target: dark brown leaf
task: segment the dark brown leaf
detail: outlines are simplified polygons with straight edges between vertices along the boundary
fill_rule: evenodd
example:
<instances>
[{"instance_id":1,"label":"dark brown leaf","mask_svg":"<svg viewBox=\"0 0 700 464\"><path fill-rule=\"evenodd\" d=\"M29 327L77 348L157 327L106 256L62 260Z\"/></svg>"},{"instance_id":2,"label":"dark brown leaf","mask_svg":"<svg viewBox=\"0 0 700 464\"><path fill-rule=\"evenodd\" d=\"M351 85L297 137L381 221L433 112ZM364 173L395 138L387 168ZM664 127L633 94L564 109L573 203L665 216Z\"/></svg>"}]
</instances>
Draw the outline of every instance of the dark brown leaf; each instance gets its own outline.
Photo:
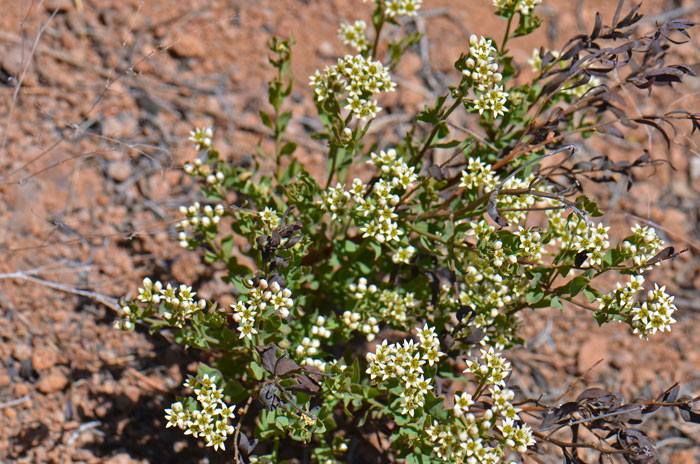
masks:
<instances>
[{"instance_id":1,"label":"dark brown leaf","mask_svg":"<svg viewBox=\"0 0 700 464\"><path fill-rule=\"evenodd\" d=\"M277 358L274 369L274 376L283 376L300 370L302 368L296 362L289 358L285 357Z\"/></svg>"},{"instance_id":2,"label":"dark brown leaf","mask_svg":"<svg viewBox=\"0 0 700 464\"><path fill-rule=\"evenodd\" d=\"M277 360L277 354L276 356L277 347L274 345L267 345L263 346L256 346L256 350L257 350L261 357L262 363L263 368L269 372L269 373L274 375L275 367Z\"/></svg>"},{"instance_id":3,"label":"dark brown leaf","mask_svg":"<svg viewBox=\"0 0 700 464\"><path fill-rule=\"evenodd\" d=\"M296 383L287 388L290 390L299 392L311 395L316 395L320 392L320 388L319 384L306 375L302 374L301 375L297 374L295 377Z\"/></svg>"}]
</instances>

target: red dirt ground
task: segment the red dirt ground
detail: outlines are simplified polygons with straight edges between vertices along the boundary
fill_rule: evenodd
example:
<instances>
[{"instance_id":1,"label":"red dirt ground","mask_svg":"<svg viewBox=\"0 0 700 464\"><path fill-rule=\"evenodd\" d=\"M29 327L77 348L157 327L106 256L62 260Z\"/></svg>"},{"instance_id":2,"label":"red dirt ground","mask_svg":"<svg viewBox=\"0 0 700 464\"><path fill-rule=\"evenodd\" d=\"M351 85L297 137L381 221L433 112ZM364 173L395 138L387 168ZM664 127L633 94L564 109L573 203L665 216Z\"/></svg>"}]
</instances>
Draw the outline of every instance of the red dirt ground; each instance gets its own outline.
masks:
<instances>
[{"instance_id":1,"label":"red dirt ground","mask_svg":"<svg viewBox=\"0 0 700 464\"><path fill-rule=\"evenodd\" d=\"M163 409L172 402L186 374L195 368L199 357L142 330L127 334L113 330L114 311L94 298L97 294L115 298L133 294L144 276L187 283L208 298L231 301L218 270L209 269L196 254L181 250L173 239L178 205L192 203L198 192L180 166L195 155L187 138L193 126L212 125L216 129L215 144L225 156L240 157L254 152L256 143L267 134L256 112L266 104L265 82L270 78L266 42L273 35L294 35L295 116L304 122L290 125L291 138L307 140L300 150L308 164L324 166L322 155L306 136L315 122L306 76L346 52L334 33L340 20L368 19L370 7L359 0L224 0L178 2L163 0L6 1L0 17L0 353L0 463L94 463L231 462L226 457L164 426ZM571 395L594 385L621 391L629 398L658 393L678 381L683 394L700 394L700 352L697 341L700 318L700 157L697 137L677 133L670 151L655 137L647 142L644 131L639 138L585 144L589 154L605 153L618 160L637 156L649 145L655 158L670 160L676 171L661 167L638 176L630 193L619 185L598 189L602 202L620 212L603 217L608 225L631 225L637 216L653 221L669 244L688 251L653 274L677 294L678 322L671 333L643 343L622 326L597 327L591 317L572 308L528 313L524 335L529 348L512 351L515 384L534 397L546 391L551 400L573 385ZM381 103L395 114L415 111L436 91L431 84L454 81L453 62L466 48L468 33L491 34L503 27L488 0L426 0L420 18L406 25L428 30L423 51L412 51L394 74L402 91ZM575 32L591 29L595 10L610 18L614 2L554 0L538 8L546 23L536 35L513 41L516 59L525 62L534 46L558 47ZM644 425L658 441L662 462L700 463L700 426L679 421L673 414L657 413ZM655 0L644 3L647 27L675 12L697 21L699 6L688 0ZM699 80L690 78L683 88L638 108L641 113L658 105L698 109ZM679 58L696 65L700 30L695 30L695 43L686 45Z\"/></svg>"}]
</instances>

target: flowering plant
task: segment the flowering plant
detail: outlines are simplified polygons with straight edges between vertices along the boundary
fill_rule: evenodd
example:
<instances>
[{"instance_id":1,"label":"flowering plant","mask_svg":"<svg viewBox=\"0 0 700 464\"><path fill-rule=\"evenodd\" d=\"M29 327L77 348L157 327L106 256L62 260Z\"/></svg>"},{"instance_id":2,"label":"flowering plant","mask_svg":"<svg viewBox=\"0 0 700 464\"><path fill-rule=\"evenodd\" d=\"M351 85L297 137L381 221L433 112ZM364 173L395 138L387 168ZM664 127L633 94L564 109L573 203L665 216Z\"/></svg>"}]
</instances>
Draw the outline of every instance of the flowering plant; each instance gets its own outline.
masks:
<instances>
[{"instance_id":1,"label":"flowering plant","mask_svg":"<svg viewBox=\"0 0 700 464\"><path fill-rule=\"evenodd\" d=\"M142 321L155 330L174 330L176 342L215 353L186 384L197 398L181 398L166 410L168 423L220 450L233 449L235 462L283 462L303 452L290 442L309 443L314 463L351 462L358 453L375 462L495 463L516 461L535 450L536 439L547 440L522 413L562 411L525 398L515 402L516 392L507 386L511 367L502 352L522 342L518 333L523 309L576 307L588 309L600 324L616 321L626 324L642 338L670 329L676 307L664 288L656 285L644 295L645 271L674 255L651 227L636 225L624 239L613 244L595 201L580 193L580 177L602 181L652 163L648 154L627 165L605 159L589 160L567 143L580 134L618 133L617 123L650 125L663 133L656 120L687 119L698 125L698 115L686 113L631 118L613 103L616 92L630 88L650 89L691 72L685 65L661 66L672 33L686 35L691 23L674 19L641 38L631 35L638 9L604 27L599 20L592 34L574 37L560 52L538 50L530 61L537 75L529 82L516 84L516 63L506 47L510 38L531 33L541 23L535 13L538 0L495 0L496 14L507 19L503 40L473 36L465 40L465 52L455 63L460 79L415 118L414 126L393 146L381 146L369 133L382 93L398 89L390 74L403 54L421 38L417 33L389 43L381 60L381 31L400 24L396 18L417 14L421 0L374 0L371 38L365 20L340 25L339 38L357 50L309 78L323 130L312 137L327 144L328 170L323 179L314 178L294 155L297 146L284 137L292 112L283 108L291 90L291 41L270 40L271 63L278 73L268 86L271 111L260 113L274 140L274 154L259 148L258 159L274 160L273 170L241 164L214 149L212 129L198 129L190 136L200 154L183 169L200 182L208 203L181 207L176 240L185 248L203 251L206 261L223 263L236 300L229 308L201 298L187 285L174 286L145 278L136 298L124 301L118 328L131 329ZM595 449L637 460L640 451L629 443L630 429L619 419L612 429L619 441ZM582 406L545 417L545 423L566 426L567 420L593 427L610 416L594 417ZM600 277L613 273L625 276L615 290L600 290ZM449 130L459 113L474 126L454 137ZM606 79L611 70L630 72L615 82ZM644 63L626 68L641 53ZM587 445L573 441L571 449ZM608 48L611 40L625 42Z\"/></svg>"}]
</instances>

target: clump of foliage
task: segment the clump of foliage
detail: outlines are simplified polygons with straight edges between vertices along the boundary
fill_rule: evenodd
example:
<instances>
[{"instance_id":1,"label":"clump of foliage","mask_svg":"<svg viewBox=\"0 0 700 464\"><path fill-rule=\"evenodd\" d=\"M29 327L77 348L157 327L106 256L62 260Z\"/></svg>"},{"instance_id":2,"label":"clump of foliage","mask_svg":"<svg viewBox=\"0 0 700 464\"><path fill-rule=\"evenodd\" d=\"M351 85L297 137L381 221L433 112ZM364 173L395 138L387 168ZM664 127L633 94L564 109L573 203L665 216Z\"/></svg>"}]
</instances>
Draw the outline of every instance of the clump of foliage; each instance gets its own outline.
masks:
<instances>
[{"instance_id":1,"label":"clump of foliage","mask_svg":"<svg viewBox=\"0 0 700 464\"><path fill-rule=\"evenodd\" d=\"M211 361L185 383L196 396L178 399L166 412L167 423L232 454L235 462L283 462L303 455L318 463L361 462L454 463L518 462L525 454L542 452L545 441L560 447L568 462L582 462L576 453L582 446L634 462L654 462L653 442L633 426L642 415L663 406L678 407L687 420L698 421L698 413L671 388L655 401L627 403L615 393L588 389L574 402L556 406L517 396L507 385L511 366L502 352L518 344L521 314L525 309L583 307L601 324L614 321L626 324L643 339L672 328L676 307L664 287L646 285L644 272L677 254L648 226L635 225L623 240L612 244L597 204L581 191L580 177L606 183L656 162L646 153L630 164L601 157L572 162L574 137L601 133L622 137L620 126L650 125L668 139L663 127L684 118L699 128L697 114L628 115L618 99L619 92L671 84L693 72L688 66L664 63L668 49L681 43L692 23L676 19L657 26L647 35L636 35L637 7L621 18L622 3L607 27L598 15L592 33L573 37L560 51L536 50L531 61L536 76L525 84L515 85L517 64L507 49L510 38L530 34L541 22L535 13L538 0L495 0L496 14L505 19L503 39L471 36L455 65L461 78L415 117L413 125L393 147L369 143L368 131L379 111L378 94L397 90L390 74L405 51L421 38L416 32L388 44L381 58L381 31L399 26L398 17L417 14L421 0L375 0L370 38L364 21L340 25L340 39L357 50L310 77L323 130L312 136L327 147L328 169L324 179L313 178L294 156L297 147L283 136L292 116L287 99L292 91L291 40L270 40L271 62L277 73L268 86L272 112L259 112L274 138L274 153L259 148L253 165L243 165L212 147L212 129L196 129L191 138L201 154L183 169L199 181L207 203L182 206L177 238L183 247L203 252L208 263L223 263L236 300L229 308L198 298L191 287L145 279L136 299L123 301L118 328L131 330L139 323L174 332L176 342L211 353ZM447 120L454 112L474 113L475 126L455 134ZM601 275L619 274L621 282L611 293L598 290ZM579 427L602 431L596 443L579 441ZM551 429L572 429L571 441L553 439ZM461 390L448 395L446 385L457 382ZM261 169L259 160L274 164L274 170Z\"/></svg>"}]
</instances>

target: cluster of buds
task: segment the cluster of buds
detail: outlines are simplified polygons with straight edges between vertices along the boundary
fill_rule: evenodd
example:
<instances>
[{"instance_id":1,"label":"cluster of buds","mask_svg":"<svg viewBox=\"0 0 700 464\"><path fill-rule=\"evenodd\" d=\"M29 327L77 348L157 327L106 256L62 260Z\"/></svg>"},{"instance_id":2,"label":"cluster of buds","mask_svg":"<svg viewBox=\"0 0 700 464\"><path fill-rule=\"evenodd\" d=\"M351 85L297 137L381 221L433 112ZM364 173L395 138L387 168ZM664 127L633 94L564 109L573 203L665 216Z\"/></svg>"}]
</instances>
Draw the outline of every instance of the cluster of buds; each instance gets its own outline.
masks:
<instances>
[{"instance_id":1,"label":"cluster of buds","mask_svg":"<svg viewBox=\"0 0 700 464\"><path fill-rule=\"evenodd\" d=\"M416 410L424 406L425 396L433 388L432 379L424 377L424 371L422 366L426 363L432 367L445 354L439 351L439 342L433 328L426 325L422 328L418 328L419 343L415 343L411 340L405 340L403 344L397 343L389 345L386 340L376 347L375 353L371 352L367 354L368 367L366 372L370 375L372 381L376 382L381 386L387 386L391 383L397 382L404 387L399 396L402 408L402 414L407 414L414 418Z\"/></svg>"},{"instance_id":2,"label":"cluster of buds","mask_svg":"<svg viewBox=\"0 0 700 464\"><path fill-rule=\"evenodd\" d=\"M330 330L325 327L326 320L324 316L319 315L316 320L311 330L312 335L317 336L324 338L330 338L331 334L332 334Z\"/></svg>"},{"instance_id":3,"label":"cluster of buds","mask_svg":"<svg viewBox=\"0 0 700 464\"><path fill-rule=\"evenodd\" d=\"M318 354L321 341L315 338L304 337L294 351L297 357L303 358L300 364L306 366L312 366L317 368L323 372L325 372L326 364L324 361L313 357Z\"/></svg>"},{"instance_id":4,"label":"cluster of buds","mask_svg":"<svg viewBox=\"0 0 700 464\"><path fill-rule=\"evenodd\" d=\"M470 43L469 56L461 73L468 79L478 93L478 97L472 101L473 107L481 114L485 111L491 111L494 118L508 111L505 105L509 94L503 91L503 86L498 85L502 79L502 75L498 72L498 65L495 60L496 50L491 40L483 37L479 38L472 34L469 41Z\"/></svg>"},{"instance_id":5,"label":"cluster of buds","mask_svg":"<svg viewBox=\"0 0 700 464\"><path fill-rule=\"evenodd\" d=\"M211 167L200 159L196 158L191 162L185 163L184 170L188 175L195 176L200 176L205 178L207 184L212 185L224 183L225 178L224 172L219 171L212 171Z\"/></svg>"},{"instance_id":6,"label":"cluster of buds","mask_svg":"<svg viewBox=\"0 0 700 464\"><path fill-rule=\"evenodd\" d=\"M654 228L637 224L631 228L633 235L622 242L622 251L625 257L632 258L635 266L642 266L664 247L664 242L658 236ZM645 268L650 269L651 265ZM657 264L659 266L660 260Z\"/></svg>"},{"instance_id":7,"label":"cluster of buds","mask_svg":"<svg viewBox=\"0 0 700 464\"><path fill-rule=\"evenodd\" d=\"M235 406L227 406L223 399L223 389L216 386L216 377L205 374L200 377L190 377L183 385L192 388L200 405L200 409L191 410L185 408L182 402L173 403L169 409L165 409L166 415L165 417L168 421L166 428L175 426L185 431L185 435L191 435L196 438L204 437L207 446L213 446L215 450L220 449L225 450L225 442L228 436L234 433L234 427L228 424L228 420L234 417Z\"/></svg>"},{"instance_id":8,"label":"cluster of buds","mask_svg":"<svg viewBox=\"0 0 700 464\"><path fill-rule=\"evenodd\" d=\"M213 129L210 127L203 128L197 128L193 131L190 132L189 140L194 142L196 151L204 149L210 150L212 146Z\"/></svg>"},{"instance_id":9,"label":"cluster of buds","mask_svg":"<svg viewBox=\"0 0 700 464\"><path fill-rule=\"evenodd\" d=\"M224 213L224 207L220 203L214 206L206 205L202 208L199 202L195 202L192 206L180 206L179 212L186 217L181 222L177 224L178 231L178 239L182 247L187 248L191 245L188 238L187 230L190 229L205 231L206 230L216 230L221 218Z\"/></svg>"}]
</instances>

